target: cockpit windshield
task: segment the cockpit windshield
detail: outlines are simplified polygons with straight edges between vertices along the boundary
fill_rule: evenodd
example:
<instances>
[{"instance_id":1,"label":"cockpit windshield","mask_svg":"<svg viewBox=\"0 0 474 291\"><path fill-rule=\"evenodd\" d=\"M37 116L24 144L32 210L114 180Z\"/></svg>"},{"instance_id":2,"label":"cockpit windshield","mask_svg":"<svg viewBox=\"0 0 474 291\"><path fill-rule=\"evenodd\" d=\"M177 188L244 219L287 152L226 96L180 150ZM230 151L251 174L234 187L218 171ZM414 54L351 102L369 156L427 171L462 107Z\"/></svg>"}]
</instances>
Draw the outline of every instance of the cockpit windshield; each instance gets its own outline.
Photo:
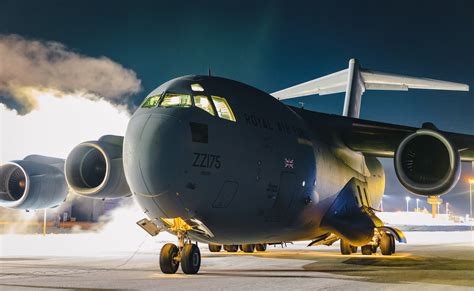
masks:
<instances>
[{"instance_id":1,"label":"cockpit windshield","mask_svg":"<svg viewBox=\"0 0 474 291\"><path fill-rule=\"evenodd\" d=\"M216 115L220 118L235 122L236 121L235 116L230 106L225 98L217 96L210 96L198 94L192 96L188 94L172 93L167 92L160 95L154 95L146 98L141 107L143 108L166 107L190 107L194 106L201 109L214 116Z\"/></svg>"},{"instance_id":2,"label":"cockpit windshield","mask_svg":"<svg viewBox=\"0 0 474 291\"><path fill-rule=\"evenodd\" d=\"M219 117L225 119L232 121L236 121L235 117L226 99L222 97L215 96L211 96L213 101Z\"/></svg>"},{"instance_id":3,"label":"cockpit windshield","mask_svg":"<svg viewBox=\"0 0 474 291\"><path fill-rule=\"evenodd\" d=\"M161 95L153 95L155 96L148 97L143 103L141 107L144 108L151 108L156 107L159 102Z\"/></svg>"},{"instance_id":4,"label":"cockpit windshield","mask_svg":"<svg viewBox=\"0 0 474 291\"><path fill-rule=\"evenodd\" d=\"M195 106L204 110L210 114L213 115L215 115L214 110L210 101L209 102L209 98L207 96L199 95L195 95L194 97L193 95Z\"/></svg>"},{"instance_id":5,"label":"cockpit windshield","mask_svg":"<svg viewBox=\"0 0 474 291\"><path fill-rule=\"evenodd\" d=\"M173 106L182 107L188 107L192 106L191 96L186 94L185 94L166 93L163 98L160 104L161 107L175 107Z\"/></svg>"}]
</instances>

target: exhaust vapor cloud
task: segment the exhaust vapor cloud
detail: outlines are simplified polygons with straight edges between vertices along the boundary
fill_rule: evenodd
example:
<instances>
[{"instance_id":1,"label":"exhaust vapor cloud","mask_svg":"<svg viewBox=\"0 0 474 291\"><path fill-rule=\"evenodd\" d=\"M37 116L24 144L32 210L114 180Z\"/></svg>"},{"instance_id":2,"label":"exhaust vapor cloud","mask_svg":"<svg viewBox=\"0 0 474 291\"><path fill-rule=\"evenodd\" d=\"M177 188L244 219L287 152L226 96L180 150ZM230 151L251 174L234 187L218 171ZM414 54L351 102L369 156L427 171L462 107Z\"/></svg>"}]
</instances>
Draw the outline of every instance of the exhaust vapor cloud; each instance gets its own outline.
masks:
<instances>
[{"instance_id":1,"label":"exhaust vapor cloud","mask_svg":"<svg viewBox=\"0 0 474 291\"><path fill-rule=\"evenodd\" d=\"M129 97L141 91L141 82L137 77L135 72L105 57L94 58L82 55L72 51L62 44L57 42L30 40L17 35L0 35L0 103L21 115L25 115L36 109L38 105L36 96L38 91L54 92L54 96L60 98L66 94L74 94L92 100L104 99L115 105L126 106L129 110L133 109Z\"/></svg>"}]
</instances>

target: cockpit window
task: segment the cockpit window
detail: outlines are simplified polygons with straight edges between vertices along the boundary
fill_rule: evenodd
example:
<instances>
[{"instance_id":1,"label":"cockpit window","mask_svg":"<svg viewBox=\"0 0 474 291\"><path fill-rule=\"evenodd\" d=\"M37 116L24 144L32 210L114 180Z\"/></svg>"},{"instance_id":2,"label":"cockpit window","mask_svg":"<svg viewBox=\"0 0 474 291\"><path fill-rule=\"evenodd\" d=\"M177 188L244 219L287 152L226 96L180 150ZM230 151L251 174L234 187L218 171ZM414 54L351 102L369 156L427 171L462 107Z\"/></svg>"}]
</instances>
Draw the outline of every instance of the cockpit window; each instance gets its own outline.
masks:
<instances>
[{"instance_id":1,"label":"cockpit window","mask_svg":"<svg viewBox=\"0 0 474 291\"><path fill-rule=\"evenodd\" d=\"M156 107L160 99L161 95L155 95L147 98L143 103L141 107L144 108L151 108Z\"/></svg>"},{"instance_id":2,"label":"cockpit window","mask_svg":"<svg viewBox=\"0 0 474 291\"><path fill-rule=\"evenodd\" d=\"M228 103L225 98L220 97L216 96L211 96L213 101L219 117L225 119L232 121L236 121L235 117Z\"/></svg>"},{"instance_id":3,"label":"cockpit window","mask_svg":"<svg viewBox=\"0 0 474 291\"><path fill-rule=\"evenodd\" d=\"M204 110L210 114L213 115L215 115L212 105L207 96L199 95L195 95L194 98L194 102L195 106Z\"/></svg>"},{"instance_id":4,"label":"cockpit window","mask_svg":"<svg viewBox=\"0 0 474 291\"><path fill-rule=\"evenodd\" d=\"M189 95L184 94L166 93L163 98L163 99L160 104L161 107L187 107L192 106L191 96Z\"/></svg>"}]
</instances>

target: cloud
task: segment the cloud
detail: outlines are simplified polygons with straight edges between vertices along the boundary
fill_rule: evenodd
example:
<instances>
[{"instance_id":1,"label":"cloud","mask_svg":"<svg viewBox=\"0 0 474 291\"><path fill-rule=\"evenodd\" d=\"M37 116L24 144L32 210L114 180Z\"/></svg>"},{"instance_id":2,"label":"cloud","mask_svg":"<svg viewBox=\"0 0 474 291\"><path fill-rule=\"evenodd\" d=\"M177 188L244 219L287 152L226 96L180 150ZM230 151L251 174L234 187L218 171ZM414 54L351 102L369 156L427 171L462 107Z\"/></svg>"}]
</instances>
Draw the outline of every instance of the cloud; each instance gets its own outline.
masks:
<instances>
[{"instance_id":1,"label":"cloud","mask_svg":"<svg viewBox=\"0 0 474 291\"><path fill-rule=\"evenodd\" d=\"M124 105L132 109L130 97L141 90L141 82L137 77L135 72L105 57L94 58L79 54L70 50L61 43L48 41L30 40L17 35L0 35L0 102L10 109L15 110L22 116L37 108L38 102L34 93L43 90L54 91L56 97L60 98L66 94L78 94L92 100L104 99L115 105Z\"/></svg>"}]
</instances>

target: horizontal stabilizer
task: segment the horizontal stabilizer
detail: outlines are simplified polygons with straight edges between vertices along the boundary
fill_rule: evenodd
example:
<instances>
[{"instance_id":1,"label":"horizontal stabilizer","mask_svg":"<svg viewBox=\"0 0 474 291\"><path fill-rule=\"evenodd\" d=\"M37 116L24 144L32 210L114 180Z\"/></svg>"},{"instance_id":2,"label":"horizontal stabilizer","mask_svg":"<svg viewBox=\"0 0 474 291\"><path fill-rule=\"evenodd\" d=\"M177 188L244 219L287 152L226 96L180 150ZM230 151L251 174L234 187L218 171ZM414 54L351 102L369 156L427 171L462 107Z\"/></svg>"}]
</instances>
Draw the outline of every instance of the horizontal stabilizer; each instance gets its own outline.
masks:
<instances>
[{"instance_id":1,"label":"horizontal stabilizer","mask_svg":"<svg viewBox=\"0 0 474 291\"><path fill-rule=\"evenodd\" d=\"M363 81L365 85L366 90L396 90L405 91L409 89L424 89L439 90L462 91L469 91L469 86L465 84L431 79L425 78L421 78L398 75L366 70L361 71Z\"/></svg>"},{"instance_id":2,"label":"horizontal stabilizer","mask_svg":"<svg viewBox=\"0 0 474 291\"><path fill-rule=\"evenodd\" d=\"M357 60L351 58L348 68L307 82L303 83L272 93L271 95L280 100L318 94L321 95L346 92L346 96L344 108L344 116L354 117L359 118L361 96L367 90L389 90L406 91L410 89L423 89L440 90L463 91L469 91L469 86L465 84L444 81L431 79L406 76L379 72L364 69L360 67Z\"/></svg>"},{"instance_id":3,"label":"horizontal stabilizer","mask_svg":"<svg viewBox=\"0 0 474 291\"><path fill-rule=\"evenodd\" d=\"M321 95L338 93L345 92L347 85L347 77L348 69L345 69L301 84L299 84L277 92L272 93L271 95L281 100L318 94Z\"/></svg>"}]
</instances>

